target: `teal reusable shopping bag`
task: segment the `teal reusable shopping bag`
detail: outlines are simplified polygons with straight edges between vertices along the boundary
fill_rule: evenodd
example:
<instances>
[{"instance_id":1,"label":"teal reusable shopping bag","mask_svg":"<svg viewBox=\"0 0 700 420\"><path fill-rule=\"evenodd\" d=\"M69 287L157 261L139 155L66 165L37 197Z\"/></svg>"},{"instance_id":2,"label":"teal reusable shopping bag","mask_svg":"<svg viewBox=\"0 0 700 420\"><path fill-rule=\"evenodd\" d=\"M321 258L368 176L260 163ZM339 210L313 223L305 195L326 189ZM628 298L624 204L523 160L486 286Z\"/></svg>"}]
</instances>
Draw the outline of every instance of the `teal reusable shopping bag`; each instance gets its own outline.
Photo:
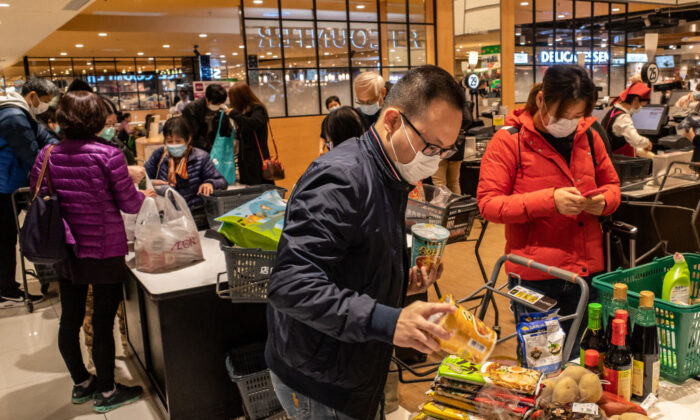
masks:
<instances>
[{"instance_id":1,"label":"teal reusable shopping bag","mask_svg":"<svg viewBox=\"0 0 700 420\"><path fill-rule=\"evenodd\" d=\"M228 181L229 185L234 184L236 180L236 169L234 153L234 139L235 131L232 127L231 137L221 136L221 125L223 120L226 116L225 111L222 111L220 117L216 136L211 151L211 159L217 169L224 177Z\"/></svg>"}]
</instances>

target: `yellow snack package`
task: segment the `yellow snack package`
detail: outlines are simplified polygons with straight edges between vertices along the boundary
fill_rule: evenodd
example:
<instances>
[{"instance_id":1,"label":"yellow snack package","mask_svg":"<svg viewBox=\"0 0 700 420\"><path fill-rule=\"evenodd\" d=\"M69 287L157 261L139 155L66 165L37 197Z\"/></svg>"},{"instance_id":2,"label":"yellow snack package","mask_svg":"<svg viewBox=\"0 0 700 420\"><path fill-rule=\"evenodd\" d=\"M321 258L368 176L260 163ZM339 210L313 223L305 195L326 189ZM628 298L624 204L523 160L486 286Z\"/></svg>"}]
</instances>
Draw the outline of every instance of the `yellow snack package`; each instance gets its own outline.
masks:
<instances>
[{"instance_id":1,"label":"yellow snack package","mask_svg":"<svg viewBox=\"0 0 700 420\"><path fill-rule=\"evenodd\" d=\"M446 331L455 333L449 340L443 340L436 337L437 342L441 345L441 349L462 359L475 364L479 364L487 359L493 351L497 342L497 335L494 331L462 306L456 303L452 295L446 295L440 301L453 304L458 308L455 312L446 315L438 314L430 320L443 327Z\"/></svg>"},{"instance_id":2,"label":"yellow snack package","mask_svg":"<svg viewBox=\"0 0 700 420\"><path fill-rule=\"evenodd\" d=\"M428 416L443 420L467 420L475 418L467 413L462 411L444 406L444 405L433 402L428 402L421 407L421 411Z\"/></svg>"}]
</instances>

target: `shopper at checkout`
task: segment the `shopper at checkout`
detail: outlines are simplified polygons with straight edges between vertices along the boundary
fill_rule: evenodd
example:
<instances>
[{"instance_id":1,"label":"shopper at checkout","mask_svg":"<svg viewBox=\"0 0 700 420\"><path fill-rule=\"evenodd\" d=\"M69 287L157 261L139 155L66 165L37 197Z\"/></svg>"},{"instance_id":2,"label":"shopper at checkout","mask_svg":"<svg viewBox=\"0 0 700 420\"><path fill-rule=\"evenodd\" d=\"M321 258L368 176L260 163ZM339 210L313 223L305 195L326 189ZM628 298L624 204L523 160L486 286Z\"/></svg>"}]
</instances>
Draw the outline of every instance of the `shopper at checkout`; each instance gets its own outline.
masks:
<instances>
[{"instance_id":1,"label":"shopper at checkout","mask_svg":"<svg viewBox=\"0 0 700 420\"><path fill-rule=\"evenodd\" d=\"M223 86L216 84L211 84L206 88L204 97L188 103L182 111L182 115L193 130L193 146L210 153L219 128L220 118L224 117L221 123L221 135L227 137L231 135L233 128L229 119L225 117L225 103L227 99L227 94L226 90Z\"/></svg>"},{"instance_id":2,"label":"shopper at checkout","mask_svg":"<svg viewBox=\"0 0 700 420\"><path fill-rule=\"evenodd\" d=\"M186 120L182 117L174 117L166 121L163 127L163 132L165 147L155 150L144 166L148 177L153 180L153 185L169 185L182 195L189 207L193 210L198 210L204 205L201 196L209 196L216 190L225 190L228 186L228 182L216 168L208 153L192 145L193 132Z\"/></svg>"},{"instance_id":3,"label":"shopper at checkout","mask_svg":"<svg viewBox=\"0 0 700 420\"><path fill-rule=\"evenodd\" d=\"M359 138L366 131L363 125L362 116L353 108L349 106L342 106L335 109L332 113L327 116L327 122L324 128L324 134L333 149L348 139Z\"/></svg>"},{"instance_id":4,"label":"shopper at checkout","mask_svg":"<svg viewBox=\"0 0 700 420\"><path fill-rule=\"evenodd\" d=\"M94 401L93 411L103 413L139 399L144 391L140 386L129 387L114 382L115 355L113 329L116 312L123 295L122 283L129 272L124 259L128 251L125 230L121 212L134 214L139 211L145 196L135 188L121 153L113 144L96 135L103 130L108 111L102 99L95 94L83 91L74 91L62 96L57 112L57 120L65 137L59 144L43 148L32 167L30 181L32 190L36 187L44 160L48 162L47 170L50 174L66 228L66 242L69 249L69 257L54 266L59 278L61 310L58 338L58 347L74 383L71 400L75 405ZM84 365L80 347L79 332L84 320L89 284L94 293L94 310L92 321L94 336L92 355L98 376L91 375ZM41 184L42 192L46 194L46 177ZM154 196L154 190L147 190L147 195Z\"/></svg>"},{"instance_id":5,"label":"shopper at checkout","mask_svg":"<svg viewBox=\"0 0 700 420\"><path fill-rule=\"evenodd\" d=\"M620 93L619 97L613 101L613 106L608 112L601 123L605 129L611 144L611 148L614 154L633 157L637 155L646 155L645 151L651 152L653 144L649 139L639 134L634 125L631 115L637 113L641 108L649 103L651 93L651 89L645 84L641 82L633 82L630 86Z\"/></svg>"},{"instance_id":6,"label":"shopper at checkout","mask_svg":"<svg viewBox=\"0 0 700 420\"><path fill-rule=\"evenodd\" d=\"M28 185L28 175L39 150L45 145L56 141L53 135L36 119L36 115L47 110L52 99L58 91L54 84L47 79L31 76L23 85L21 93L9 92L0 96L0 309L23 306L24 294L20 289L16 279L17 253L16 249L18 230L15 220L11 198L12 193L17 189ZM42 296L31 294L30 299L35 302L42 300Z\"/></svg>"},{"instance_id":7,"label":"shopper at checkout","mask_svg":"<svg viewBox=\"0 0 700 420\"><path fill-rule=\"evenodd\" d=\"M454 142L461 126L464 97L451 75L436 66L422 66L411 70L390 90L376 123L358 139L346 141L313 162L299 180L288 202L284 227L279 244L276 265L269 283L266 361L272 373L272 382L282 405L292 419L340 418L371 419L380 418L383 392L394 346L410 347L426 354L440 349L433 337L448 338L450 333L428 320L431 315L454 311L450 304L416 302L402 309L405 296L425 291L442 275L442 264L430 270L407 267L405 213L409 193L417 182L433 174L441 160L455 154Z\"/></svg>"},{"instance_id":8,"label":"shopper at checkout","mask_svg":"<svg viewBox=\"0 0 700 420\"><path fill-rule=\"evenodd\" d=\"M321 131L319 145L319 156L331 150L333 146L330 140L326 136L326 128L328 120L329 115L326 115L322 122L321 127ZM326 98L325 104L328 111L331 112L340 108L341 106L341 102L338 96L333 95Z\"/></svg>"},{"instance_id":9,"label":"shopper at checkout","mask_svg":"<svg viewBox=\"0 0 700 420\"><path fill-rule=\"evenodd\" d=\"M579 275L589 284L589 301L597 301L596 290L590 286L592 277L604 269L603 241L598 217L611 215L621 203L619 180L599 134L590 128L595 120L590 114L595 103L595 87L584 68L574 65L554 65L547 70L541 83L532 87L526 107L510 113L506 122L513 127L499 130L493 137L482 159L477 198L482 216L490 222L505 224L506 244L505 253L513 253L550 266L561 268ZM541 292L557 300L561 316L575 313L580 294L580 287L573 283L565 283L539 271L506 262L506 271L520 276L524 286ZM583 194L597 189L603 191L587 198ZM562 325L567 334L571 324L569 320ZM518 305L515 318L522 309ZM579 354L576 346L571 354Z\"/></svg>"}]
</instances>

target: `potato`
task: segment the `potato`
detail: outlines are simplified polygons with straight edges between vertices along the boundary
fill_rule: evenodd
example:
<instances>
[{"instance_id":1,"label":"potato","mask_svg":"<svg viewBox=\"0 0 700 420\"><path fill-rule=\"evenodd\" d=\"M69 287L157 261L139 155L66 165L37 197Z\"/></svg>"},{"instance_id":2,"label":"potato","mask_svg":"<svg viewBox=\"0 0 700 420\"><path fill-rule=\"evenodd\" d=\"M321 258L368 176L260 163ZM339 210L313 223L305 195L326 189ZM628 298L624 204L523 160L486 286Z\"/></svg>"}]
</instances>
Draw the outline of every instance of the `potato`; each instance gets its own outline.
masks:
<instances>
[{"instance_id":1,"label":"potato","mask_svg":"<svg viewBox=\"0 0 700 420\"><path fill-rule=\"evenodd\" d=\"M638 413L625 413L619 416L619 420L650 420L649 417L643 415Z\"/></svg>"},{"instance_id":2,"label":"potato","mask_svg":"<svg viewBox=\"0 0 700 420\"><path fill-rule=\"evenodd\" d=\"M582 401L588 403L594 403L601 399L603 393L603 389L598 376L594 374L589 372L582 376L578 384L579 394Z\"/></svg>"},{"instance_id":3,"label":"potato","mask_svg":"<svg viewBox=\"0 0 700 420\"><path fill-rule=\"evenodd\" d=\"M554 388L552 399L552 401L563 404L567 404L578 400L578 386L575 380L570 377L563 377L559 379Z\"/></svg>"},{"instance_id":4,"label":"potato","mask_svg":"<svg viewBox=\"0 0 700 420\"><path fill-rule=\"evenodd\" d=\"M565 377L569 377L573 379L577 383L579 383L580 379L586 374L591 372L589 370L579 365L568 365L564 370L561 376Z\"/></svg>"},{"instance_id":5,"label":"potato","mask_svg":"<svg viewBox=\"0 0 700 420\"><path fill-rule=\"evenodd\" d=\"M544 388L541 393L540 399L544 402L551 402L552 398L555 381L551 379L544 379L541 383Z\"/></svg>"},{"instance_id":6,"label":"potato","mask_svg":"<svg viewBox=\"0 0 700 420\"><path fill-rule=\"evenodd\" d=\"M613 416L608 418L608 420L620 420L620 416L619 415L615 415Z\"/></svg>"}]
</instances>

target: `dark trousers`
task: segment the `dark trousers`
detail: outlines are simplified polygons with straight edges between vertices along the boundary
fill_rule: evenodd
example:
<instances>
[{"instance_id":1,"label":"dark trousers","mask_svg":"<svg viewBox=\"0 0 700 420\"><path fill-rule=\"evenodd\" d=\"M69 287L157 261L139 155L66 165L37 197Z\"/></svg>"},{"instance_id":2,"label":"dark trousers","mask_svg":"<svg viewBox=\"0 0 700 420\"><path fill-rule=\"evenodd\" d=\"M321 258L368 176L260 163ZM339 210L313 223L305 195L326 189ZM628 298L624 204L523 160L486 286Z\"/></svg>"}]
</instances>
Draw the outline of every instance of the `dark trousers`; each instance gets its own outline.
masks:
<instances>
[{"instance_id":1,"label":"dark trousers","mask_svg":"<svg viewBox=\"0 0 700 420\"><path fill-rule=\"evenodd\" d=\"M557 304L554 308L559 308L559 317L576 313L578 303L581 295L581 288L576 284L557 279L535 281L521 280L520 284L525 287L539 292L545 295L557 300ZM587 306L589 302L598 302L598 296L597 289L592 287L592 278L596 275L583 278L588 285L589 291L589 299L585 304L583 317L573 346L569 357L572 358L578 357L580 352L580 341L583 333L587 326L588 319L587 310ZM516 324L517 326L519 314L534 312L536 311L516 303L512 303ZM573 321L569 320L561 323L562 328L568 337ZM517 282L517 280L511 277L509 281L512 288Z\"/></svg>"},{"instance_id":2,"label":"dark trousers","mask_svg":"<svg viewBox=\"0 0 700 420\"><path fill-rule=\"evenodd\" d=\"M19 287L15 280L17 259L16 261L16 248L18 231L12 206L10 194L0 194L0 292L5 293L9 293Z\"/></svg>"},{"instance_id":3,"label":"dark trousers","mask_svg":"<svg viewBox=\"0 0 700 420\"><path fill-rule=\"evenodd\" d=\"M97 372L97 392L103 392L111 391L114 387L115 349L113 330L115 316L123 295L121 282L112 284L93 284L94 308L92 323L94 334L92 356ZM88 290L88 284L74 284L62 279L59 283L60 298L62 311L60 321L58 343L60 352L75 384L85 381L89 378L89 374L84 365L80 350L79 333L85 315L86 301Z\"/></svg>"}]
</instances>

